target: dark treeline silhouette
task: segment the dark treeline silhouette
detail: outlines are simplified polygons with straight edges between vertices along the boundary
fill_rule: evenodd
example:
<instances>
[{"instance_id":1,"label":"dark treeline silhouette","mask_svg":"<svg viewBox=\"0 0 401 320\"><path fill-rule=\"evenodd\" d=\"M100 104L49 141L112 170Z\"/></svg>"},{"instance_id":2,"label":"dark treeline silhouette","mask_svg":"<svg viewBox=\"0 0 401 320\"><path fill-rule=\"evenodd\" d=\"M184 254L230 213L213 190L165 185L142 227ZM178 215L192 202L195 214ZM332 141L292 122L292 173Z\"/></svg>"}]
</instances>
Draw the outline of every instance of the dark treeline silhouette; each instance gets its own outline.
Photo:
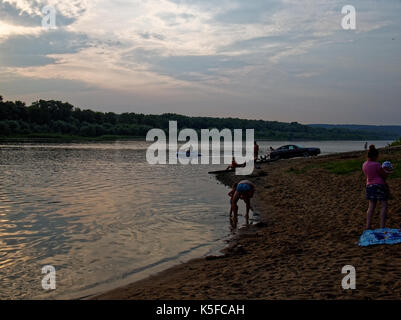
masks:
<instances>
[{"instance_id":1,"label":"dark treeline silhouette","mask_svg":"<svg viewBox=\"0 0 401 320\"><path fill-rule=\"evenodd\" d=\"M133 113L116 114L112 112L100 112L89 110L82 110L66 102L50 100L51 101L40 100L28 106L22 101L4 101L0 95L0 136L6 137L59 135L87 137L92 138L106 136L131 136L144 137L151 128L168 129L169 121L174 120L178 121L179 129L190 128L198 130L216 128L220 130L225 128L232 129L255 129L255 134L258 139L285 140L332 140L336 139L353 140L351 139L366 140L381 139L382 137L374 133L353 131L345 129L335 129L315 128L297 123L286 123L273 121L249 120L230 118L191 117L175 114L149 115Z\"/></svg>"},{"instance_id":2,"label":"dark treeline silhouette","mask_svg":"<svg viewBox=\"0 0 401 320\"><path fill-rule=\"evenodd\" d=\"M389 140L398 139L401 135L401 125L364 125L346 124L342 124L338 125L334 124L310 124L309 126L322 128L329 129L339 128L340 129L346 129L350 130L364 132L362 131L373 132L379 134Z\"/></svg>"}]
</instances>

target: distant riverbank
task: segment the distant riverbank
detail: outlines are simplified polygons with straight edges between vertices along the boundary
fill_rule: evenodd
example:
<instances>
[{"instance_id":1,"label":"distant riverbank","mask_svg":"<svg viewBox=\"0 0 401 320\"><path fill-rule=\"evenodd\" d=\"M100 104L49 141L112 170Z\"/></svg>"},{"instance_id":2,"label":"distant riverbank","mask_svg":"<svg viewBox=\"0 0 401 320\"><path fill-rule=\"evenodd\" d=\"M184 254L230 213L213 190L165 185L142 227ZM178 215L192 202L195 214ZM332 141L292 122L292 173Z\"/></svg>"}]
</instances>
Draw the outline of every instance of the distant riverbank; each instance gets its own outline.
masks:
<instances>
[{"instance_id":1,"label":"distant riverbank","mask_svg":"<svg viewBox=\"0 0 401 320\"><path fill-rule=\"evenodd\" d=\"M37 134L31 133L33 134L24 134L8 136L4 136L0 135L0 142L9 143L36 143L40 142L45 143L60 143L83 142L122 141L145 141L146 137L144 136L135 136L113 135L104 135L96 137L92 137L76 135L60 134L47 133L41 134L42 133ZM295 139L291 140L285 139L269 139L261 137L255 137L256 141L275 142L279 142L298 143L305 141L301 139ZM326 142L335 141L345 141L350 142L357 141L361 142L366 140L354 139L312 139L308 142L328 141ZM400 140L393 142L392 145L400 145ZM389 140L385 140L388 144L392 143Z\"/></svg>"},{"instance_id":2,"label":"distant riverbank","mask_svg":"<svg viewBox=\"0 0 401 320\"><path fill-rule=\"evenodd\" d=\"M146 137L136 136L108 135L105 135L97 137L90 137L74 135L56 134L27 134L25 135L4 136L0 136L0 142L47 142L57 143L58 142L62 143L71 142L93 142L106 141L129 140L144 140Z\"/></svg>"},{"instance_id":3,"label":"distant riverbank","mask_svg":"<svg viewBox=\"0 0 401 320\"><path fill-rule=\"evenodd\" d=\"M254 129L256 138L260 139L297 141L298 140L386 140L399 138L397 132L377 130L355 130L340 128L323 128L306 125L296 122L288 123L284 122L234 118L196 117L170 113L162 114L150 114L126 113L118 114L111 112L103 112L91 110L83 110L65 102L50 100L43 100L35 101L29 106L20 101L5 101L0 95L0 136L9 137L22 136L55 135L60 138L77 139L85 138L94 141L103 137L119 137L146 136L149 130L156 128L168 131L172 121L180 129L191 128L199 132L203 129L214 128L219 130L226 129Z\"/></svg>"}]
</instances>

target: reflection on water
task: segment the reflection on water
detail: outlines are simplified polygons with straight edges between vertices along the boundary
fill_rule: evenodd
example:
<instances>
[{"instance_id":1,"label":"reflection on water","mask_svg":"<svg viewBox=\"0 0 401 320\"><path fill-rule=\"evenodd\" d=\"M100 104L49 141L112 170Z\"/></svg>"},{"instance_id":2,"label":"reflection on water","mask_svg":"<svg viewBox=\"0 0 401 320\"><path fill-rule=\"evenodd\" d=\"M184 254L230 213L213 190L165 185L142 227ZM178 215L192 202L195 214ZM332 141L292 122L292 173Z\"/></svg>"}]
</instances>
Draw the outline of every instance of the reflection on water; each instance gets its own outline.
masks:
<instances>
[{"instance_id":1,"label":"reflection on water","mask_svg":"<svg viewBox=\"0 0 401 320\"><path fill-rule=\"evenodd\" d=\"M0 298L41 298L79 296L86 290L93 288L95 292L102 284L106 286L167 262L176 262L217 251L222 248L230 230L227 217L228 203L227 190L207 174L210 166L150 166L145 161L145 143L141 142L112 143L73 145L66 144L53 146L45 145L1 146L0 154ZM41 286L41 267L48 264L53 265L57 271L57 291L45 295Z\"/></svg>"},{"instance_id":2,"label":"reflection on water","mask_svg":"<svg viewBox=\"0 0 401 320\"><path fill-rule=\"evenodd\" d=\"M79 297L131 281L172 264L191 258L215 252L222 248L231 228L233 233L244 224L244 216L230 223L228 190L217 183L214 177L207 175L207 171L219 169L225 166L188 165L150 166L145 161L146 143L138 141L128 142L48 145L32 144L0 146L0 299ZM51 293L45 293L41 287L43 265L53 265L57 271L57 289ZM346 151L357 146L347 142L335 142L329 152ZM261 142L261 151L271 146L275 147L284 143ZM329 146L330 142L304 143L308 146Z\"/></svg>"}]
</instances>

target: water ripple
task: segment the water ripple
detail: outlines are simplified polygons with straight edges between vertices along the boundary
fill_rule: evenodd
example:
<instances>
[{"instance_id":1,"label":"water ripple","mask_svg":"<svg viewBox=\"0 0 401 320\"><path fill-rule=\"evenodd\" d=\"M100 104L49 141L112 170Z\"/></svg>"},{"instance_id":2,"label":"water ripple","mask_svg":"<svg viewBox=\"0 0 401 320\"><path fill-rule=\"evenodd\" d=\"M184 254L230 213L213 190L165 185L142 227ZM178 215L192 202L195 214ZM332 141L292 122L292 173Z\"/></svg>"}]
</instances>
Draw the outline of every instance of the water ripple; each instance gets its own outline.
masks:
<instances>
[{"instance_id":1,"label":"water ripple","mask_svg":"<svg viewBox=\"0 0 401 320\"><path fill-rule=\"evenodd\" d=\"M142 142L123 143L70 145L24 145L0 146L0 288L0 298L30 298L41 297L44 293L40 286L42 266L48 264L55 266L57 271L57 289L55 293L43 297L75 296L79 291L116 281L166 262L181 259L190 252L219 249L224 245L222 239L229 235L229 228L226 216L227 206L225 189L207 176L208 167L202 166L148 166L144 157L146 144Z\"/></svg>"}]
</instances>

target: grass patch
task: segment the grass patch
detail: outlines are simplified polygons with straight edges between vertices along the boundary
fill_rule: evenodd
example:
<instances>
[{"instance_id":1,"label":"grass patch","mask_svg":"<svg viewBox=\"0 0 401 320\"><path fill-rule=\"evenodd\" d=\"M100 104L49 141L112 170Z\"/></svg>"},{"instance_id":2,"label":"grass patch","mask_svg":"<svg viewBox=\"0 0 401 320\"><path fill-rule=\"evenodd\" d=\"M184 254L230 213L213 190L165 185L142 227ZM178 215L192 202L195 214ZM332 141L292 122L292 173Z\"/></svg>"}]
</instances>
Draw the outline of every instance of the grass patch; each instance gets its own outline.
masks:
<instances>
[{"instance_id":1,"label":"grass patch","mask_svg":"<svg viewBox=\"0 0 401 320\"><path fill-rule=\"evenodd\" d=\"M339 161L331 162L322 164L323 168L331 173L340 175L344 175L353 173L362 170L362 166L365 160L357 159L351 159L353 160Z\"/></svg>"},{"instance_id":2,"label":"grass patch","mask_svg":"<svg viewBox=\"0 0 401 320\"><path fill-rule=\"evenodd\" d=\"M298 175L307 173L310 170L314 168L321 168L326 170L334 174L344 175L353 173L362 169L362 165L365 160L357 159L352 159L350 160L341 160L323 163L316 164L312 164L299 168L292 167L286 172Z\"/></svg>"},{"instance_id":3,"label":"grass patch","mask_svg":"<svg viewBox=\"0 0 401 320\"><path fill-rule=\"evenodd\" d=\"M343 175L348 175L353 173L358 172L362 173L362 166L366 159L362 158L332 160L327 162L321 163L310 164L302 167L298 166L290 167L286 172L290 174L300 175L303 174L307 174L311 169L316 168L320 168L325 170L332 174ZM382 163L385 161L391 161L394 168L394 172L388 176L388 179L396 179L401 178L401 151L393 151L388 153L384 152L380 154L379 162Z\"/></svg>"},{"instance_id":4,"label":"grass patch","mask_svg":"<svg viewBox=\"0 0 401 320\"><path fill-rule=\"evenodd\" d=\"M292 167L286 172L298 175L300 174L304 174L311 169L317 167L317 165L313 164L309 165L308 165L301 168L296 168Z\"/></svg>"},{"instance_id":5,"label":"grass patch","mask_svg":"<svg viewBox=\"0 0 401 320\"><path fill-rule=\"evenodd\" d=\"M292 167L286 172L298 175L307 173L310 170L314 168L321 168L326 170L331 173L340 175L344 175L353 173L362 170L362 165L365 160L357 159L352 159L350 160L340 160L323 163L316 164L312 164L299 168Z\"/></svg>"},{"instance_id":6,"label":"grass patch","mask_svg":"<svg viewBox=\"0 0 401 320\"><path fill-rule=\"evenodd\" d=\"M394 167L394 171L389 177L389 179L401 178L401 158L400 160L392 161L393 167Z\"/></svg>"},{"instance_id":7,"label":"grass patch","mask_svg":"<svg viewBox=\"0 0 401 320\"><path fill-rule=\"evenodd\" d=\"M392 146L401 146L401 139L400 139L396 141L395 141L390 145Z\"/></svg>"},{"instance_id":8,"label":"grass patch","mask_svg":"<svg viewBox=\"0 0 401 320\"><path fill-rule=\"evenodd\" d=\"M365 160L357 159L352 159L354 160L339 161L327 163L321 165L324 169L334 174L343 175L351 174L357 172L362 172L362 166ZM401 178L401 160L394 160L389 159L392 163L394 168L394 172L387 177L390 179ZM386 160L383 155L380 162L384 162Z\"/></svg>"}]
</instances>

